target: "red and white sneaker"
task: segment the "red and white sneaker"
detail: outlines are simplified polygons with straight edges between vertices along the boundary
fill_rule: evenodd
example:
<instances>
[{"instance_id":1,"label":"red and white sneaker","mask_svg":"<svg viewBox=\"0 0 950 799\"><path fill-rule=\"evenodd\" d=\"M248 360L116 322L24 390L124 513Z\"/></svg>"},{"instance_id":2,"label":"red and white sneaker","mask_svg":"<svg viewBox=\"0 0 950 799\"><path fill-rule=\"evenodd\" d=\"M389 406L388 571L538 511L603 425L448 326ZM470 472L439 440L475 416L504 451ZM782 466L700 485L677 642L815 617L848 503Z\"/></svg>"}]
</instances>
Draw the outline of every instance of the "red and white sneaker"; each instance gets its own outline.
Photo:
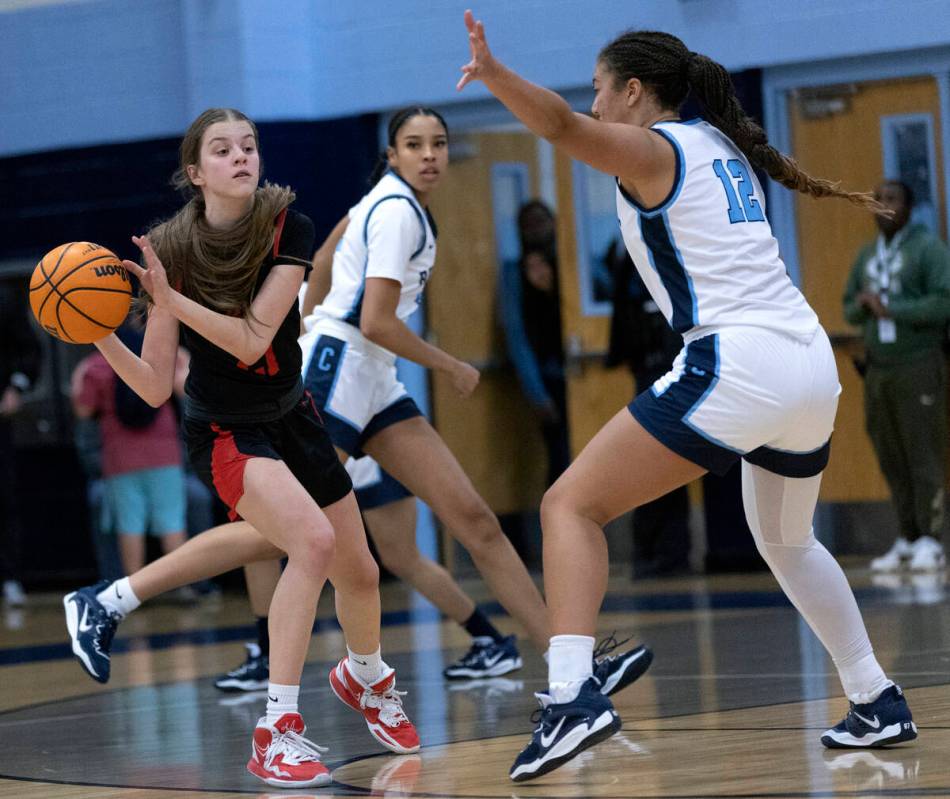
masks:
<instances>
[{"instance_id":1,"label":"red and white sneaker","mask_svg":"<svg viewBox=\"0 0 950 799\"><path fill-rule=\"evenodd\" d=\"M267 724L265 716L259 720L253 735L252 756L247 765L248 771L269 785L281 787L299 787L330 784L331 780L329 771L319 758L327 750L302 737L306 727L299 713L286 713L272 726Z\"/></svg>"},{"instance_id":2,"label":"red and white sneaker","mask_svg":"<svg viewBox=\"0 0 950 799\"><path fill-rule=\"evenodd\" d=\"M400 697L406 693L395 690L395 671L390 667L374 685L367 685L351 673L344 657L328 675L332 690L341 701L362 714L371 733L385 748L400 754L410 754L418 751L420 747L419 736L414 726L405 714Z\"/></svg>"}]
</instances>

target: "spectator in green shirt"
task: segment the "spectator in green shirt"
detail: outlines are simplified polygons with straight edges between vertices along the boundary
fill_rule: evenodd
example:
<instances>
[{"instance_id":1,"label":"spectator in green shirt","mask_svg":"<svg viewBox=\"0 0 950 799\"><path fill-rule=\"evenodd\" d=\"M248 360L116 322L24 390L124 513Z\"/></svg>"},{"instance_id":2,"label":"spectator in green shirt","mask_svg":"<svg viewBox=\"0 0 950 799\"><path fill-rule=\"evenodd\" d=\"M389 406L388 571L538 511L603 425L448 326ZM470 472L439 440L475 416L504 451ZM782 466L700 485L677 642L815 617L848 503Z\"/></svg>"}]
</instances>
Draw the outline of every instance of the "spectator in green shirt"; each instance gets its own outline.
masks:
<instances>
[{"instance_id":1,"label":"spectator in green shirt","mask_svg":"<svg viewBox=\"0 0 950 799\"><path fill-rule=\"evenodd\" d=\"M914 201L912 189L901 181L886 181L879 185L875 196L894 213L892 217L876 216L879 235L860 250L852 269L844 296L844 315L849 323L861 326L868 360L865 381L866 426L894 502L900 526L899 536L888 552L872 561L872 571L888 572L906 568L916 571L938 571L946 565L942 541L945 511L947 414L946 399L946 365L943 349L950 312L950 249L923 225L909 223Z\"/></svg>"}]
</instances>

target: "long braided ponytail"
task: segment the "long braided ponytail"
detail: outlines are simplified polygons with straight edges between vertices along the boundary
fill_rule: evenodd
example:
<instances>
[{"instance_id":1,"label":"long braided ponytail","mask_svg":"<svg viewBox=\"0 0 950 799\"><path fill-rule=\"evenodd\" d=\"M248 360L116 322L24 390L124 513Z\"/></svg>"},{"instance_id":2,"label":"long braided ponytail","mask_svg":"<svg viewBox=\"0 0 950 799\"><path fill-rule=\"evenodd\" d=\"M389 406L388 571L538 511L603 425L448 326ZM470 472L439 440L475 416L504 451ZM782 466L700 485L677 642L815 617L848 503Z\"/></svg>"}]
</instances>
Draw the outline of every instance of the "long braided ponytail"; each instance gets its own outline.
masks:
<instances>
[{"instance_id":1,"label":"long braided ponytail","mask_svg":"<svg viewBox=\"0 0 950 799\"><path fill-rule=\"evenodd\" d=\"M670 34L654 31L628 31L603 48L597 59L622 83L636 77L653 92L662 108L679 109L691 90L703 107L707 119L729 137L746 156L752 165L763 170L774 180L787 188L817 197L839 197L879 213L883 208L869 192L851 192L840 189L840 182L812 177L799 167L795 160L770 146L765 130L744 112L738 100L729 74L722 65L704 55L691 52L680 39Z\"/></svg>"}]
</instances>

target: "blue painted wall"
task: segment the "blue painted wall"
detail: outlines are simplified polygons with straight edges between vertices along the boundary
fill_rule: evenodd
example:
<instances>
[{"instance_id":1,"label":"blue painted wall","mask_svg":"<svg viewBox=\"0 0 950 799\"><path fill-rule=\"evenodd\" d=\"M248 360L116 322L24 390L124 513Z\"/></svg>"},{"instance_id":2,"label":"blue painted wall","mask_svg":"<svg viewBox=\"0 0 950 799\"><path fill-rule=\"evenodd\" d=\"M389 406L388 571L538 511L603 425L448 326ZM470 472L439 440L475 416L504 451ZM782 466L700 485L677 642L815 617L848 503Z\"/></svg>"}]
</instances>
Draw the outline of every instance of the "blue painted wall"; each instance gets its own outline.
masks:
<instances>
[{"instance_id":1,"label":"blue painted wall","mask_svg":"<svg viewBox=\"0 0 950 799\"><path fill-rule=\"evenodd\" d=\"M457 96L453 86L468 52L460 15L470 0L351 0L231 0L89 0L85 2L19 6L0 14L0 156L43 150L177 135L200 110L211 105L236 105L258 120L323 119L375 111L419 100L442 105L486 97L478 85ZM665 29L682 36L693 49L709 53L732 70L931 47L950 43L950 3L943 0L602 0L484 0L476 5L497 55L530 78L560 89L588 85L596 49L627 26Z\"/></svg>"}]
</instances>

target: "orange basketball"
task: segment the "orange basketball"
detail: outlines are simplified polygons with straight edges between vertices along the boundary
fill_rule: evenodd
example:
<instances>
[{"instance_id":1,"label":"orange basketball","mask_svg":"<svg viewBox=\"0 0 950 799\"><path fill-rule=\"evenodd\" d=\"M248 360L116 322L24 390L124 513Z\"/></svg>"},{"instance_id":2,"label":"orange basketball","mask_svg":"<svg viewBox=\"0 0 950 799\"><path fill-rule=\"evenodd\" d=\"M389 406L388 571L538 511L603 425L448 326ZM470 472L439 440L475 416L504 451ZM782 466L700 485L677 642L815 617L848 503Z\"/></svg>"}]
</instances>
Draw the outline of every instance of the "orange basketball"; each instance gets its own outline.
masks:
<instances>
[{"instance_id":1,"label":"orange basketball","mask_svg":"<svg viewBox=\"0 0 950 799\"><path fill-rule=\"evenodd\" d=\"M59 246L47 253L34 269L30 284L30 301L33 312L40 325L53 336L70 343L92 343L104 337L121 325L129 311L131 299L131 284L125 268L114 253L98 245L87 242L74 242Z\"/></svg>"}]
</instances>

